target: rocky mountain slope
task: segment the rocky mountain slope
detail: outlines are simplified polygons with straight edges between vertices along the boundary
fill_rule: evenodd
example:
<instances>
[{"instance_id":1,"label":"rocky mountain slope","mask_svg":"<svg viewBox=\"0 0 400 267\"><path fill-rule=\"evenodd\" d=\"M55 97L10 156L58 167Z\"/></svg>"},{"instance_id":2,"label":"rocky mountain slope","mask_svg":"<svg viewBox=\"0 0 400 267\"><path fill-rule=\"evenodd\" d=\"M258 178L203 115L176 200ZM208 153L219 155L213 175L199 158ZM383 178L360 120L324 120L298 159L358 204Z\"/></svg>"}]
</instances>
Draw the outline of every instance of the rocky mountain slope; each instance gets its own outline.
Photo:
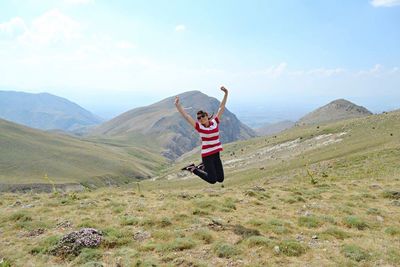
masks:
<instances>
[{"instance_id":1,"label":"rocky mountain slope","mask_svg":"<svg viewBox=\"0 0 400 267\"><path fill-rule=\"evenodd\" d=\"M148 106L133 109L122 114L113 119L102 124L94 129L91 133L92 136L99 136L105 138L115 138L124 139L134 143L137 137L150 139L155 143L159 144L161 153L168 158L174 159L191 150L200 144L200 139L197 133L186 121L176 109L174 102L175 95ZM256 136L254 131L239 121L237 117L227 109L226 109L221 120L220 129L221 132L220 137L223 143L246 139ZM216 113L220 103L217 99L208 96L198 91L189 91L179 95L181 103L187 112L194 118L196 118L196 112L201 109L210 113Z\"/></svg>"},{"instance_id":2,"label":"rocky mountain slope","mask_svg":"<svg viewBox=\"0 0 400 267\"><path fill-rule=\"evenodd\" d=\"M344 99L340 99L333 101L328 104L313 111L309 113L300 119L297 123L299 125L306 125L337 121L345 119L356 118L370 115L373 113L361 106L359 106L351 102Z\"/></svg>"}]
</instances>

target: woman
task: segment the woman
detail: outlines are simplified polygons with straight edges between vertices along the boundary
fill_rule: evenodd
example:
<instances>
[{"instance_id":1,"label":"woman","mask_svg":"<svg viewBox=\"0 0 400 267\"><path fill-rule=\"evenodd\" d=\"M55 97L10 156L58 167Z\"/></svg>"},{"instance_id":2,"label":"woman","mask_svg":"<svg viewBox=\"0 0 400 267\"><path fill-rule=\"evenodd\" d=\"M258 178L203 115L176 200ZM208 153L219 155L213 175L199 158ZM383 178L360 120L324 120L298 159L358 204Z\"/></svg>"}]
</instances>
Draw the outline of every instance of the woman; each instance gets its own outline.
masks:
<instances>
[{"instance_id":1,"label":"woman","mask_svg":"<svg viewBox=\"0 0 400 267\"><path fill-rule=\"evenodd\" d=\"M198 176L207 182L213 184L217 182L223 182L224 178L224 173L219 151L220 153L223 149L219 139L219 127L220 119L225 109L225 105L227 100L228 91L223 85L220 89L224 92L224 96L217 113L214 118L210 117L207 112L201 110L197 112L197 122L188 114L184 110L180 104L178 95L175 99L175 104L178 110L182 115L199 133L202 140L202 150L201 148L202 163L197 166L193 164L185 167L181 170L186 170L191 172Z\"/></svg>"}]
</instances>

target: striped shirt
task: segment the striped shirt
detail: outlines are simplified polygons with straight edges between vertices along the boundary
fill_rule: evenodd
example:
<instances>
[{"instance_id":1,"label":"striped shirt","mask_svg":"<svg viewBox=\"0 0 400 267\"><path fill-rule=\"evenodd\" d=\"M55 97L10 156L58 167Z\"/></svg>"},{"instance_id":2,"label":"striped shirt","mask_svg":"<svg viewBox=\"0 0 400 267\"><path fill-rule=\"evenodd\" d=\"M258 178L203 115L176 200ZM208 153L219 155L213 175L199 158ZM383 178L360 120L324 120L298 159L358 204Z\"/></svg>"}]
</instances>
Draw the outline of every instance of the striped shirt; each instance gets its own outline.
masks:
<instances>
[{"instance_id":1,"label":"striped shirt","mask_svg":"<svg viewBox=\"0 0 400 267\"><path fill-rule=\"evenodd\" d=\"M201 138L202 142L201 156L204 157L208 156L223 150L221 143L219 139L219 119L220 118L216 117L215 118L209 121L209 127L204 126L198 122L196 122L195 128L199 134Z\"/></svg>"}]
</instances>

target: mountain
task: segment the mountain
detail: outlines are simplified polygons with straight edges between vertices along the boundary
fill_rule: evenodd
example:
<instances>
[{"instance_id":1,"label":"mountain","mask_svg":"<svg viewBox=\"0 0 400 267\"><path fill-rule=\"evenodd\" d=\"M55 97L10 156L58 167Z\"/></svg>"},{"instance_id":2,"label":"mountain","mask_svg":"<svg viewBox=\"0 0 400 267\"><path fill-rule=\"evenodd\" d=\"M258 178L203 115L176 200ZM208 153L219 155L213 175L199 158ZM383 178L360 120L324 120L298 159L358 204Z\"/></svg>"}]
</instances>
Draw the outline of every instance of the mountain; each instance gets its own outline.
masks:
<instances>
[{"instance_id":1,"label":"mountain","mask_svg":"<svg viewBox=\"0 0 400 267\"><path fill-rule=\"evenodd\" d=\"M0 183L13 184L30 183L49 183L44 178L45 174L56 183L84 183L97 185L118 184L150 177L166 162L162 156L141 149L120 145L109 145L102 143L95 143L66 135L61 135L30 128L0 119L0 165Z\"/></svg>"},{"instance_id":2,"label":"mountain","mask_svg":"<svg viewBox=\"0 0 400 267\"><path fill-rule=\"evenodd\" d=\"M345 119L355 118L367 116L373 113L361 106L359 106L351 102L344 99L339 99L334 101L333 101L326 105L315 110L301 118L297 123L299 125L305 125L316 124L320 123L337 121Z\"/></svg>"},{"instance_id":3,"label":"mountain","mask_svg":"<svg viewBox=\"0 0 400 267\"><path fill-rule=\"evenodd\" d=\"M281 132L294 126L296 124L292 121L286 120L284 121L283 121L275 123L269 123L265 124L261 127L255 129L256 132L259 136L263 136L276 134Z\"/></svg>"},{"instance_id":4,"label":"mountain","mask_svg":"<svg viewBox=\"0 0 400 267\"><path fill-rule=\"evenodd\" d=\"M148 106L133 109L122 114L113 119L102 124L91 131L91 136L100 136L104 138L117 138L125 140L130 140L129 142L138 143L135 139L146 140L152 140L152 143L159 146L161 154L170 159L174 159L200 145L200 139L198 135L195 131L186 121L177 110L174 104L175 95ZM226 108L222 117L220 127L221 135L220 133L221 142L226 143L238 140L247 139L256 136L254 131L239 121L236 116ZM187 112L194 118L196 118L196 112L201 109L207 111L209 114L216 113L219 107L220 103L217 99L210 97L198 91L189 91L179 95L181 103Z\"/></svg>"},{"instance_id":5,"label":"mountain","mask_svg":"<svg viewBox=\"0 0 400 267\"><path fill-rule=\"evenodd\" d=\"M102 119L98 117L76 104L64 98L46 93L35 94L22 92L8 91L0 91L0 118L28 126L34 128L45 130L50 130L57 129L71 132L75 131L80 132L84 132L86 127L96 125L102 122Z\"/></svg>"}]
</instances>

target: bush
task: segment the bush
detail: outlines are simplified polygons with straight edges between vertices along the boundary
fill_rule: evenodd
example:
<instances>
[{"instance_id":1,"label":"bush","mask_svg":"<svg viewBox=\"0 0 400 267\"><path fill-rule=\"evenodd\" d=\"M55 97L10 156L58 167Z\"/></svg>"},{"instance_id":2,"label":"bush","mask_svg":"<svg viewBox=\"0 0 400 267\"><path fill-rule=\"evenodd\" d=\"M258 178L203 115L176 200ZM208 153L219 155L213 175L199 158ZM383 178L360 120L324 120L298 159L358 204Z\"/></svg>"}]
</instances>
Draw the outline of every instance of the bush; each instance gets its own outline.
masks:
<instances>
[{"instance_id":1,"label":"bush","mask_svg":"<svg viewBox=\"0 0 400 267\"><path fill-rule=\"evenodd\" d=\"M333 227L331 228L329 228L322 233L325 234L333 236L338 239L342 240L346 238L349 238L351 235L337 228Z\"/></svg>"},{"instance_id":2,"label":"bush","mask_svg":"<svg viewBox=\"0 0 400 267\"><path fill-rule=\"evenodd\" d=\"M247 243L249 247L259 246L263 246L266 247L271 248L274 246L274 242L270 239L262 236L251 236L247 239Z\"/></svg>"},{"instance_id":3,"label":"bush","mask_svg":"<svg viewBox=\"0 0 400 267\"><path fill-rule=\"evenodd\" d=\"M368 260L370 257L367 251L358 246L354 245L344 245L341 251L344 256L351 259L356 261L359 262L363 260Z\"/></svg>"},{"instance_id":4,"label":"bush","mask_svg":"<svg viewBox=\"0 0 400 267\"><path fill-rule=\"evenodd\" d=\"M214 238L213 237L212 233L209 230L205 229L201 229L197 231L193 234L194 237L203 241L207 244L208 244L212 243Z\"/></svg>"},{"instance_id":5,"label":"bush","mask_svg":"<svg viewBox=\"0 0 400 267\"><path fill-rule=\"evenodd\" d=\"M128 225L138 225L139 223L139 219L133 216L123 216L121 219L121 225L125 226Z\"/></svg>"},{"instance_id":6,"label":"bush","mask_svg":"<svg viewBox=\"0 0 400 267\"><path fill-rule=\"evenodd\" d=\"M399 227L391 226L385 229L385 233L391 235L391 236L400 235L400 229Z\"/></svg>"},{"instance_id":7,"label":"bush","mask_svg":"<svg viewBox=\"0 0 400 267\"><path fill-rule=\"evenodd\" d=\"M344 221L345 225L351 228L357 228L359 230L365 230L363 229L368 228L368 224L364 221L356 216L347 216Z\"/></svg>"},{"instance_id":8,"label":"bush","mask_svg":"<svg viewBox=\"0 0 400 267\"><path fill-rule=\"evenodd\" d=\"M100 250L91 248L86 248L82 249L78 259L77 258L77 263L82 264L90 262L99 260L102 258L102 254Z\"/></svg>"},{"instance_id":9,"label":"bush","mask_svg":"<svg viewBox=\"0 0 400 267\"><path fill-rule=\"evenodd\" d=\"M321 224L320 220L317 217L313 216L301 216L300 218L299 216L298 222L299 226L304 226L310 228L316 228L320 226Z\"/></svg>"},{"instance_id":10,"label":"bush","mask_svg":"<svg viewBox=\"0 0 400 267\"><path fill-rule=\"evenodd\" d=\"M239 249L234 246L231 245L226 243L218 243L214 245L213 250L219 258L229 258L233 256L237 255L241 253Z\"/></svg>"},{"instance_id":11,"label":"bush","mask_svg":"<svg viewBox=\"0 0 400 267\"><path fill-rule=\"evenodd\" d=\"M306 252L306 248L301 244L298 242L294 240L283 240L279 245L280 251L287 256L299 256L305 253Z\"/></svg>"},{"instance_id":12,"label":"bush","mask_svg":"<svg viewBox=\"0 0 400 267\"><path fill-rule=\"evenodd\" d=\"M175 240L170 243L160 245L156 246L156 249L159 251L180 251L193 248L196 244L192 239L186 238L176 238Z\"/></svg>"}]
</instances>

